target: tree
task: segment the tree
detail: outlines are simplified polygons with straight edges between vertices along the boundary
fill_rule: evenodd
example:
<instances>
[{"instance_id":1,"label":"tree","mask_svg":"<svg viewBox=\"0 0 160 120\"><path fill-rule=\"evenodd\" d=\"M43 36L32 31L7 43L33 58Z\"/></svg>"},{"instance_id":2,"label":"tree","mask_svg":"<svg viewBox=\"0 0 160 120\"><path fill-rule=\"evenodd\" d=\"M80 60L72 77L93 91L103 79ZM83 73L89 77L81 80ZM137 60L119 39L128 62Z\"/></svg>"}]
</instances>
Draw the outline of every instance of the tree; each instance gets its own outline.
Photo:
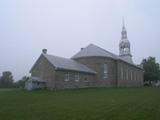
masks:
<instances>
[{"instance_id":1,"label":"tree","mask_svg":"<svg viewBox=\"0 0 160 120\"><path fill-rule=\"evenodd\" d=\"M13 77L11 72L9 71L5 71L2 73L2 77L0 79L0 87L12 87L13 85Z\"/></svg>"},{"instance_id":2,"label":"tree","mask_svg":"<svg viewBox=\"0 0 160 120\"><path fill-rule=\"evenodd\" d=\"M148 81L151 85L151 81L159 80L160 78L160 66L157 62L156 64L156 60L155 57L148 57L147 59L143 59L142 62L142 63L144 70L144 81Z\"/></svg>"},{"instance_id":3,"label":"tree","mask_svg":"<svg viewBox=\"0 0 160 120\"><path fill-rule=\"evenodd\" d=\"M24 88L25 87L25 83L28 78L27 76L23 76L21 80L19 80L15 83L16 87Z\"/></svg>"}]
</instances>

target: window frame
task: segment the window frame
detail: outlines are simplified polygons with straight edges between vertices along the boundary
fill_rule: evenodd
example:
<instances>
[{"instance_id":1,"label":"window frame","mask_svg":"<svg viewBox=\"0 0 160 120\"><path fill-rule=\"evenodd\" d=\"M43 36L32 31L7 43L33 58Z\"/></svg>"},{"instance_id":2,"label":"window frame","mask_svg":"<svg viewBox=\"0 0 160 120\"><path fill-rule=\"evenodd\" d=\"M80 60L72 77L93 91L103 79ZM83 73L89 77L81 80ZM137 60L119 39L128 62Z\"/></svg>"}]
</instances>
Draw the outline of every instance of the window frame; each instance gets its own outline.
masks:
<instances>
[{"instance_id":1,"label":"window frame","mask_svg":"<svg viewBox=\"0 0 160 120\"><path fill-rule=\"evenodd\" d=\"M131 78L131 82L133 79L133 73L131 69L130 73L131 71L131 77L130 75Z\"/></svg>"},{"instance_id":2,"label":"window frame","mask_svg":"<svg viewBox=\"0 0 160 120\"><path fill-rule=\"evenodd\" d=\"M74 79L77 83L78 81L79 83L80 79L79 73L75 73Z\"/></svg>"},{"instance_id":3,"label":"window frame","mask_svg":"<svg viewBox=\"0 0 160 120\"><path fill-rule=\"evenodd\" d=\"M64 74L64 81L67 81L65 82L70 81L70 76L69 72L68 72Z\"/></svg>"},{"instance_id":4,"label":"window frame","mask_svg":"<svg viewBox=\"0 0 160 120\"><path fill-rule=\"evenodd\" d=\"M108 65L109 64L105 63L103 65L103 78L106 79L108 78Z\"/></svg>"},{"instance_id":5,"label":"window frame","mask_svg":"<svg viewBox=\"0 0 160 120\"><path fill-rule=\"evenodd\" d=\"M122 65L121 67L121 71L120 69L121 73L120 72L121 75L121 80L125 79L124 78L124 70Z\"/></svg>"},{"instance_id":6,"label":"window frame","mask_svg":"<svg viewBox=\"0 0 160 120\"><path fill-rule=\"evenodd\" d=\"M129 71L130 70L126 69L126 80L130 79L129 78Z\"/></svg>"}]
</instances>

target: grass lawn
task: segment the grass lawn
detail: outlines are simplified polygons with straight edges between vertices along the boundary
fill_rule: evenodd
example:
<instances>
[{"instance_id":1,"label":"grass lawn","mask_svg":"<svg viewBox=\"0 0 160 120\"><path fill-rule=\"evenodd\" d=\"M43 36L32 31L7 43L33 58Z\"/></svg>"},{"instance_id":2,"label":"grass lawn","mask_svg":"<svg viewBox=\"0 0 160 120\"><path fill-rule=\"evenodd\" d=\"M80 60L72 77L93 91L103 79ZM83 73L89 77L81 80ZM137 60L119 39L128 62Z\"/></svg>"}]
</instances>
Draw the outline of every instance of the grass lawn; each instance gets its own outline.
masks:
<instances>
[{"instance_id":1,"label":"grass lawn","mask_svg":"<svg viewBox=\"0 0 160 120\"><path fill-rule=\"evenodd\" d=\"M66 90L56 91L34 91L30 92L16 89L17 90L0 90L0 120L160 120L160 88L89 88L87 89Z\"/></svg>"}]
</instances>

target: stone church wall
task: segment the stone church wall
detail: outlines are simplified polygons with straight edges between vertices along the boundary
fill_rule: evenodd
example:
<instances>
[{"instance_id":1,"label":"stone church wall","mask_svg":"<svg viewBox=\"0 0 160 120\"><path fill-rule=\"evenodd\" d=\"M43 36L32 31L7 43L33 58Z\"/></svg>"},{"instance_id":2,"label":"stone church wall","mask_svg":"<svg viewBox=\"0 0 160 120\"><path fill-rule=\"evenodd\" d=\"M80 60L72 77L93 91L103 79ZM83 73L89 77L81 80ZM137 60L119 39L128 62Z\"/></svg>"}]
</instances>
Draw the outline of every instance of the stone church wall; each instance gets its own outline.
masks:
<instances>
[{"instance_id":1,"label":"stone church wall","mask_svg":"<svg viewBox=\"0 0 160 120\"><path fill-rule=\"evenodd\" d=\"M77 88L90 87L94 87L95 83L94 85L95 81L94 80L95 75L91 74L84 73L80 72L68 71L57 70L59 71L56 71L56 75L55 77L56 83L54 84L56 84L55 88L57 89L72 88ZM69 78L66 82L65 78L66 79L65 77L67 77L64 75L69 74ZM75 80L75 75L77 75L77 73L79 77L78 81L76 78Z\"/></svg>"},{"instance_id":2,"label":"stone church wall","mask_svg":"<svg viewBox=\"0 0 160 120\"><path fill-rule=\"evenodd\" d=\"M55 84L55 71L53 67L52 66L45 57L41 55L37 62L36 63L35 67L32 69L32 71L31 76L38 77L45 81L46 81L46 83L47 87L52 88L54 88Z\"/></svg>"},{"instance_id":3,"label":"stone church wall","mask_svg":"<svg viewBox=\"0 0 160 120\"><path fill-rule=\"evenodd\" d=\"M88 57L76 59L76 61L89 67L97 72L97 74L90 74L81 72L62 70L57 70L55 71L54 67L48 61L44 56L41 56L36 63L36 64L32 70L31 75L32 76L41 78L41 79L46 81L47 85L48 88L55 89L74 88L93 87L104 87L102 86L114 87L118 86L119 87L138 87L143 85L143 73L142 69L139 68L129 64L122 61L112 60L114 59L103 57ZM104 64L107 64L107 68L108 72L107 74L107 78L104 78ZM69 80L65 81L66 74L69 74ZM76 80L74 76L78 74L79 76L79 80Z\"/></svg>"},{"instance_id":4,"label":"stone church wall","mask_svg":"<svg viewBox=\"0 0 160 120\"><path fill-rule=\"evenodd\" d=\"M97 73L97 74L94 79L95 81L95 86L105 86L112 87L117 85L117 79L116 81L117 75L117 69L116 60L110 59L112 58L102 57L83 57L85 58L81 58L75 59L75 60L83 64L96 71ZM107 76L109 77L105 78L104 77L104 64L107 64L108 74Z\"/></svg>"},{"instance_id":5,"label":"stone church wall","mask_svg":"<svg viewBox=\"0 0 160 120\"><path fill-rule=\"evenodd\" d=\"M118 71L118 78L117 76L118 86L121 87L138 87L143 86L143 71L141 69L126 63L121 61L117 61Z\"/></svg>"}]
</instances>

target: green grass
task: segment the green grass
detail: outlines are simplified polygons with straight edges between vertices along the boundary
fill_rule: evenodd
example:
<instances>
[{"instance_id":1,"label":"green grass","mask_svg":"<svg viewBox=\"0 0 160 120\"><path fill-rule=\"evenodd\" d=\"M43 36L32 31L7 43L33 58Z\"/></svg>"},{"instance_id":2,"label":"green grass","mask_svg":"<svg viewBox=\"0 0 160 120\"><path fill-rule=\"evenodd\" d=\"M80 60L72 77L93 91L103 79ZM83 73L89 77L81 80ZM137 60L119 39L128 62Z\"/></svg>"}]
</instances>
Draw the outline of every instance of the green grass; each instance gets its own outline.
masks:
<instances>
[{"instance_id":1,"label":"green grass","mask_svg":"<svg viewBox=\"0 0 160 120\"><path fill-rule=\"evenodd\" d=\"M17 90L19 89L13 90L0 90L0 120L160 120L160 88L89 88L87 89L66 90L56 91L35 91L29 92L22 90Z\"/></svg>"}]
</instances>

